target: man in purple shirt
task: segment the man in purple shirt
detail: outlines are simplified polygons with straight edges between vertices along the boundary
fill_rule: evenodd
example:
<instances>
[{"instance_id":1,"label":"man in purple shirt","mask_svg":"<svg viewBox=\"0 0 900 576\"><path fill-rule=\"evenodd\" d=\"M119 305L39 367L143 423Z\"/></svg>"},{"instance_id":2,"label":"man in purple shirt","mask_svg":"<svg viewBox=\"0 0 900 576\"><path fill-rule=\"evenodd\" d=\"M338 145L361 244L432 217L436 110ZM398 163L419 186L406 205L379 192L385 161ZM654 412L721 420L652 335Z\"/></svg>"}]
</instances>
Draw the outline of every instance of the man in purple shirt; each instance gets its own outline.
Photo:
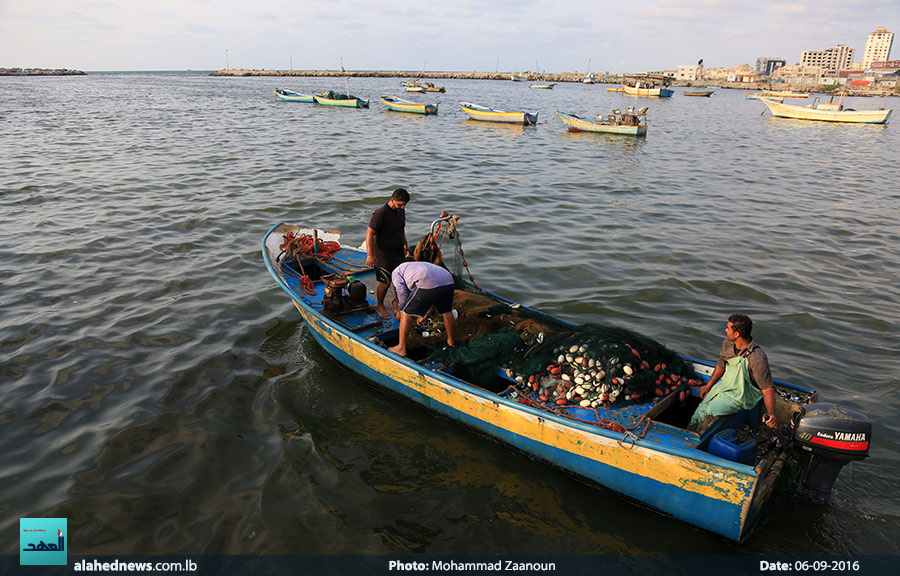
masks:
<instances>
[{"instance_id":1,"label":"man in purple shirt","mask_svg":"<svg viewBox=\"0 0 900 576\"><path fill-rule=\"evenodd\" d=\"M454 346L454 318L452 311L454 288L454 277L443 267L427 262L406 262L398 265L392 272L392 282L397 294L399 305L395 314L399 321L399 344L388 350L404 357L407 353L406 347L409 333L412 327L412 317L422 318L426 316L432 307L436 308L437 312L443 316L448 346Z\"/></svg>"}]
</instances>

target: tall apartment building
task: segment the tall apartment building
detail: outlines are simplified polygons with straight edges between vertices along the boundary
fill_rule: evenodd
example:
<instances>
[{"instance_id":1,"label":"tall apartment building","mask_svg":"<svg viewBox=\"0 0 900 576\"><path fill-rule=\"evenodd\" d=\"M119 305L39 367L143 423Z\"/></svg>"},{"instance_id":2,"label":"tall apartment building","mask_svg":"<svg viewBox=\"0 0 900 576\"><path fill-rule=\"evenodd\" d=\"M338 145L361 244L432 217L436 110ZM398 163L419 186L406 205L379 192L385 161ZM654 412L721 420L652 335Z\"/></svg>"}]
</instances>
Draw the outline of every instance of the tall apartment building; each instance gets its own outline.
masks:
<instances>
[{"instance_id":1,"label":"tall apartment building","mask_svg":"<svg viewBox=\"0 0 900 576\"><path fill-rule=\"evenodd\" d=\"M836 71L849 68L852 64L855 52L854 48L844 45L838 45L837 47L831 48L824 51L806 51L801 54L801 65L808 66L816 66L828 70Z\"/></svg>"},{"instance_id":2,"label":"tall apartment building","mask_svg":"<svg viewBox=\"0 0 900 576\"><path fill-rule=\"evenodd\" d=\"M873 62L883 62L890 60L890 54L893 38L893 33L889 32L884 26L878 26L874 31L868 35L865 47L862 63L864 69L870 69Z\"/></svg>"},{"instance_id":3,"label":"tall apartment building","mask_svg":"<svg viewBox=\"0 0 900 576\"><path fill-rule=\"evenodd\" d=\"M759 76L771 76L776 69L786 65L786 60L778 58L761 57L756 59L756 74Z\"/></svg>"}]
</instances>

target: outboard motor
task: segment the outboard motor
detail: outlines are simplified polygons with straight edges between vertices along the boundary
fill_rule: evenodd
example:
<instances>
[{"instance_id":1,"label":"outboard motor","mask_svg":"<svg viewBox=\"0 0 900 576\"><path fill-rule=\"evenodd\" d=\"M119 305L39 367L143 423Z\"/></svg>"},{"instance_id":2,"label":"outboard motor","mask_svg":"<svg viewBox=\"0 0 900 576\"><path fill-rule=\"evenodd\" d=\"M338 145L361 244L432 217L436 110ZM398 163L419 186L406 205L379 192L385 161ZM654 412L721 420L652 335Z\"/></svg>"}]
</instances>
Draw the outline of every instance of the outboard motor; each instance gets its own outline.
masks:
<instances>
[{"instance_id":1,"label":"outboard motor","mask_svg":"<svg viewBox=\"0 0 900 576\"><path fill-rule=\"evenodd\" d=\"M832 487L842 467L849 462L867 458L871 436L871 424L867 417L860 412L840 405L828 403L814 403L803 407L794 414L791 423L793 430L794 457L799 467L793 489L795 494L809 498L816 502L827 502L830 498Z\"/></svg>"}]
</instances>

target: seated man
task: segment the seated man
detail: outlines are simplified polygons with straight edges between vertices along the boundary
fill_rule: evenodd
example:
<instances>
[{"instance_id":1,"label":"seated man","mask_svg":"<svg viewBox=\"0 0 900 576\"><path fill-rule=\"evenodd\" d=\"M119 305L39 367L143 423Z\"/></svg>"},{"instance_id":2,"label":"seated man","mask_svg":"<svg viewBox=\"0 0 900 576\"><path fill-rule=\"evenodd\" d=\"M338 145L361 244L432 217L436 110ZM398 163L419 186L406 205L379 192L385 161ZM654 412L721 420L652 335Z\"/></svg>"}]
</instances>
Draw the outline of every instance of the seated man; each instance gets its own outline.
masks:
<instances>
[{"instance_id":1,"label":"seated man","mask_svg":"<svg viewBox=\"0 0 900 576\"><path fill-rule=\"evenodd\" d=\"M697 408L690 422L690 429L697 429L711 416L725 415L752 408L763 398L767 414L764 420L771 429L777 426L775 414L775 390L767 357L762 348L752 341L752 321L747 315L733 314L728 319L725 331L726 337L722 345L718 362L707 384L699 388L700 397L704 399Z\"/></svg>"},{"instance_id":2,"label":"seated man","mask_svg":"<svg viewBox=\"0 0 900 576\"><path fill-rule=\"evenodd\" d=\"M405 357L407 353L406 347L409 333L412 328L412 317L424 317L433 305L443 317L448 346L454 346L454 318L452 311L454 288L454 277L444 268L428 262L406 262L397 266L392 273L392 282L397 294L399 305L395 315L399 321L399 344L388 350Z\"/></svg>"}]
</instances>

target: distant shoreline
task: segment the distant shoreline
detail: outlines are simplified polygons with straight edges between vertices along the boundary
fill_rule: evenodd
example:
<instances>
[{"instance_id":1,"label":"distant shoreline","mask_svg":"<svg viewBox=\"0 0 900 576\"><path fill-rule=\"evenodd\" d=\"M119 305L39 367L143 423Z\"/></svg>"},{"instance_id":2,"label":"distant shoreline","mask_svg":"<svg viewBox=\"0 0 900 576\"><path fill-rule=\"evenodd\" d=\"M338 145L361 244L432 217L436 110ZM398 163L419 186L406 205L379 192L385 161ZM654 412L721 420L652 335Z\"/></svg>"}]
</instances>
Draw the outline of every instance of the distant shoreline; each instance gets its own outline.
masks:
<instances>
[{"instance_id":1,"label":"distant shoreline","mask_svg":"<svg viewBox=\"0 0 900 576\"><path fill-rule=\"evenodd\" d=\"M228 69L211 72L209 76L224 77L340 77L410 78L434 80L447 79L502 80L510 81L512 76L510 72L485 72L387 71L299 70L251 69ZM697 87L704 86L747 91L772 90L830 94L823 85L811 84L791 84L776 82L733 82L713 80L681 81L673 80L670 86L683 87ZM522 82L560 83L567 82L581 83L586 74L567 72L538 74L526 72L527 79ZM850 96L875 96L898 95L898 89L893 90L882 87L871 87L856 86L841 88ZM620 84L622 77L615 75L606 76L594 73L594 84Z\"/></svg>"},{"instance_id":2,"label":"distant shoreline","mask_svg":"<svg viewBox=\"0 0 900 576\"><path fill-rule=\"evenodd\" d=\"M80 70L60 69L25 68L24 68L0 68L0 76L52 76L75 75L86 75L86 73Z\"/></svg>"}]
</instances>

